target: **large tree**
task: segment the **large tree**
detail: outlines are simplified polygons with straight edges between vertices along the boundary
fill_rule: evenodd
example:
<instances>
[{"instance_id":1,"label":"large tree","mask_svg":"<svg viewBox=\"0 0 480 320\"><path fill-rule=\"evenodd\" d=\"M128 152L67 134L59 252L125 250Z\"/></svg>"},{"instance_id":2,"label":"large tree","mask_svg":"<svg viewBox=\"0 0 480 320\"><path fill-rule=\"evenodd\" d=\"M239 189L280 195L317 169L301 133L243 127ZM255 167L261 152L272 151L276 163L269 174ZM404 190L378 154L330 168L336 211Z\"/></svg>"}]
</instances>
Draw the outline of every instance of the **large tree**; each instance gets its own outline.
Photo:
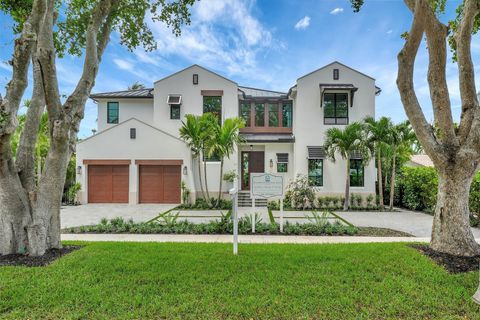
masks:
<instances>
[{"instance_id":1,"label":"large tree","mask_svg":"<svg viewBox=\"0 0 480 320\"><path fill-rule=\"evenodd\" d=\"M48 0L25 0L19 1L1 0L0 9L10 15L15 21L14 31L17 35L10 63L13 69L12 77L6 88L5 98L0 101L0 254L27 252L31 255L43 255L49 248L60 248L60 205L68 162L74 150L80 123L84 115L84 107L95 81L101 59L109 42L111 31L118 32L121 43L129 49L142 45L149 50L156 48L154 38L144 18L152 17L154 21L167 24L176 35L180 35L180 25L189 22L189 8L195 0L72 0L68 1ZM56 58L65 54L83 55L83 72L73 92L62 101L56 70ZM50 146L46 157L42 175L39 181L35 181L34 151L41 116L45 106L48 113ZM18 125L17 115L22 98L27 87L30 60L33 72L32 98L15 159L11 149L11 139Z\"/></svg>"},{"instance_id":2,"label":"large tree","mask_svg":"<svg viewBox=\"0 0 480 320\"><path fill-rule=\"evenodd\" d=\"M478 32L480 24L480 3L476 0L465 0L460 2L455 19L445 24L438 17L446 8L446 0L403 0L414 16L410 29L405 35L405 43L398 56L398 67L397 84L405 111L418 138L425 151L433 161L439 177L439 185L432 232L431 246L434 250L456 255L471 256L480 254L480 246L476 243L469 224L469 191L472 180L479 168L480 158L480 110L474 78L474 66L472 61L471 48L472 35ZM428 69L428 82L436 129L427 121L417 97L413 79L415 60L423 39L425 39L429 58ZM447 48L449 43L454 53L454 59L458 66L460 94L461 98L461 119L457 129L453 122L451 101L446 76ZM358 11L363 4L364 0L351 0L354 10Z\"/></svg>"}]
</instances>

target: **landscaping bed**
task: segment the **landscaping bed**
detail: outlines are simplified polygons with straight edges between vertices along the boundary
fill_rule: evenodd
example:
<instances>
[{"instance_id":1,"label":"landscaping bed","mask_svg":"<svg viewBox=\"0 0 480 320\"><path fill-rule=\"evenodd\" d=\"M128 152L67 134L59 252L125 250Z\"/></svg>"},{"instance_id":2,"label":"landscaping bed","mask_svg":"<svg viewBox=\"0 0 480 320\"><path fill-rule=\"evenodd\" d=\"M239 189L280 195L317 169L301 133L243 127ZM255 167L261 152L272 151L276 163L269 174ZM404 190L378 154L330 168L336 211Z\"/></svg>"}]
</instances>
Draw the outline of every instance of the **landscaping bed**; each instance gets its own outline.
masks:
<instances>
[{"instance_id":1,"label":"landscaping bed","mask_svg":"<svg viewBox=\"0 0 480 320\"><path fill-rule=\"evenodd\" d=\"M65 246L60 249L51 249L46 252L43 256L39 257L34 257L22 254L0 255L0 266L21 266L34 267L45 266L49 264L63 256L81 248L81 246L75 246L71 245L69 246Z\"/></svg>"},{"instance_id":2,"label":"landscaping bed","mask_svg":"<svg viewBox=\"0 0 480 320\"><path fill-rule=\"evenodd\" d=\"M450 273L460 273L474 271L479 271L480 263L480 256L472 257L466 257L456 256L444 253L437 252L433 250L427 245L413 244L412 246L420 252L434 261L434 262L443 267Z\"/></svg>"},{"instance_id":3,"label":"landscaping bed","mask_svg":"<svg viewBox=\"0 0 480 320\"><path fill-rule=\"evenodd\" d=\"M451 275L407 244L353 244L283 245L239 244L239 256L232 256L232 244L150 243L87 243L83 248L65 256L49 266L40 268L0 267L0 318L7 319L267 319L478 319L480 307L472 302L471 298L478 285L478 272Z\"/></svg>"}]
</instances>

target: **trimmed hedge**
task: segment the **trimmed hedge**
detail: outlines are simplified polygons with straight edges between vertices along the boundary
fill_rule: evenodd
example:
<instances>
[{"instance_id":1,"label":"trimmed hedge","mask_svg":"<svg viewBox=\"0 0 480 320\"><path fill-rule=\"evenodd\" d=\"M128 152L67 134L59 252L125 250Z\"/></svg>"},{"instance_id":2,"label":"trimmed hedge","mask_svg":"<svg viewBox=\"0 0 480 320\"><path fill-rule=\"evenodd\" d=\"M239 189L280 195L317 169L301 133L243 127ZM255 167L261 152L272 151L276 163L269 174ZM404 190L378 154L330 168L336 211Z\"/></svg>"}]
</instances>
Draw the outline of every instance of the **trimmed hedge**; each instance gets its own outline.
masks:
<instances>
[{"instance_id":1,"label":"trimmed hedge","mask_svg":"<svg viewBox=\"0 0 480 320\"><path fill-rule=\"evenodd\" d=\"M433 214L435 208L438 189L438 177L435 168L419 167L410 167L404 166L397 180L397 185L395 199L396 205L402 207L413 210L423 211L428 213ZM470 207L472 224L477 225L478 215L480 215L480 171L475 177L471 186L469 204Z\"/></svg>"}]
</instances>

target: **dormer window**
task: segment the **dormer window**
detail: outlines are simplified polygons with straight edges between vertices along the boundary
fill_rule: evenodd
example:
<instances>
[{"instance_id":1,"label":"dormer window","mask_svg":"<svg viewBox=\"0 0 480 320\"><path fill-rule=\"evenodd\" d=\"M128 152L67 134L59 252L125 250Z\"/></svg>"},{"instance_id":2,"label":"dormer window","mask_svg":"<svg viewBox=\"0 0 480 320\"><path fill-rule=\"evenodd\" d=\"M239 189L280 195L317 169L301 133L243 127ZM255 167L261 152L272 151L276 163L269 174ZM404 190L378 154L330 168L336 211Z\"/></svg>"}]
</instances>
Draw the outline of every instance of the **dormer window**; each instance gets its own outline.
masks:
<instances>
[{"instance_id":1,"label":"dormer window","mask_svg":"<svg viewBox=\"0 0 480 320\"><path fill-rule=\"evenodd\" d=\"M167 102L169 104L170 108L170 119L174 119L176 120L180 119L180 109L182 98L182 96L180 95L175 95L171 94L173 95L168 95Z\"/></svg>"}]
</instances>

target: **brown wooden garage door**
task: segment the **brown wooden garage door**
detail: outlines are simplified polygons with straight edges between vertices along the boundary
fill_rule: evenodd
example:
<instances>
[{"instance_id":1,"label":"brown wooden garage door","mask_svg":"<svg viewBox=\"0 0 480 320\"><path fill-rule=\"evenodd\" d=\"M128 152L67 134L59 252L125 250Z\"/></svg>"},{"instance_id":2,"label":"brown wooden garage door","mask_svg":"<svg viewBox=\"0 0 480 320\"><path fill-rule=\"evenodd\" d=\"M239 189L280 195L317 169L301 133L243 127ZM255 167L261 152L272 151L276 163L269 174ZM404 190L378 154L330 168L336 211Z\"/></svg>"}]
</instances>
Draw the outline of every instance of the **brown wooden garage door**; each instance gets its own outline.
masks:
<instances>
[{"instance_id":1,"label":"brown wooden garage door","mask_svg":"<svg viewBox=\"0 0 480 320\"><path fill-rule=\"evenodd\" d=\"M177 165L140 165L139 170L139 203L180 203L181 166Z\"/></svg>"},{"instance_id":2,"label":"brown wooden garage door","mask_svg":"<svg viewBox=\"0 0 480 320\"><path fill-rule=\"evenodd\" d=\"M88 203L128 203L129 177L129 165L88 165Z\"/></svg>"}]
</instances>

